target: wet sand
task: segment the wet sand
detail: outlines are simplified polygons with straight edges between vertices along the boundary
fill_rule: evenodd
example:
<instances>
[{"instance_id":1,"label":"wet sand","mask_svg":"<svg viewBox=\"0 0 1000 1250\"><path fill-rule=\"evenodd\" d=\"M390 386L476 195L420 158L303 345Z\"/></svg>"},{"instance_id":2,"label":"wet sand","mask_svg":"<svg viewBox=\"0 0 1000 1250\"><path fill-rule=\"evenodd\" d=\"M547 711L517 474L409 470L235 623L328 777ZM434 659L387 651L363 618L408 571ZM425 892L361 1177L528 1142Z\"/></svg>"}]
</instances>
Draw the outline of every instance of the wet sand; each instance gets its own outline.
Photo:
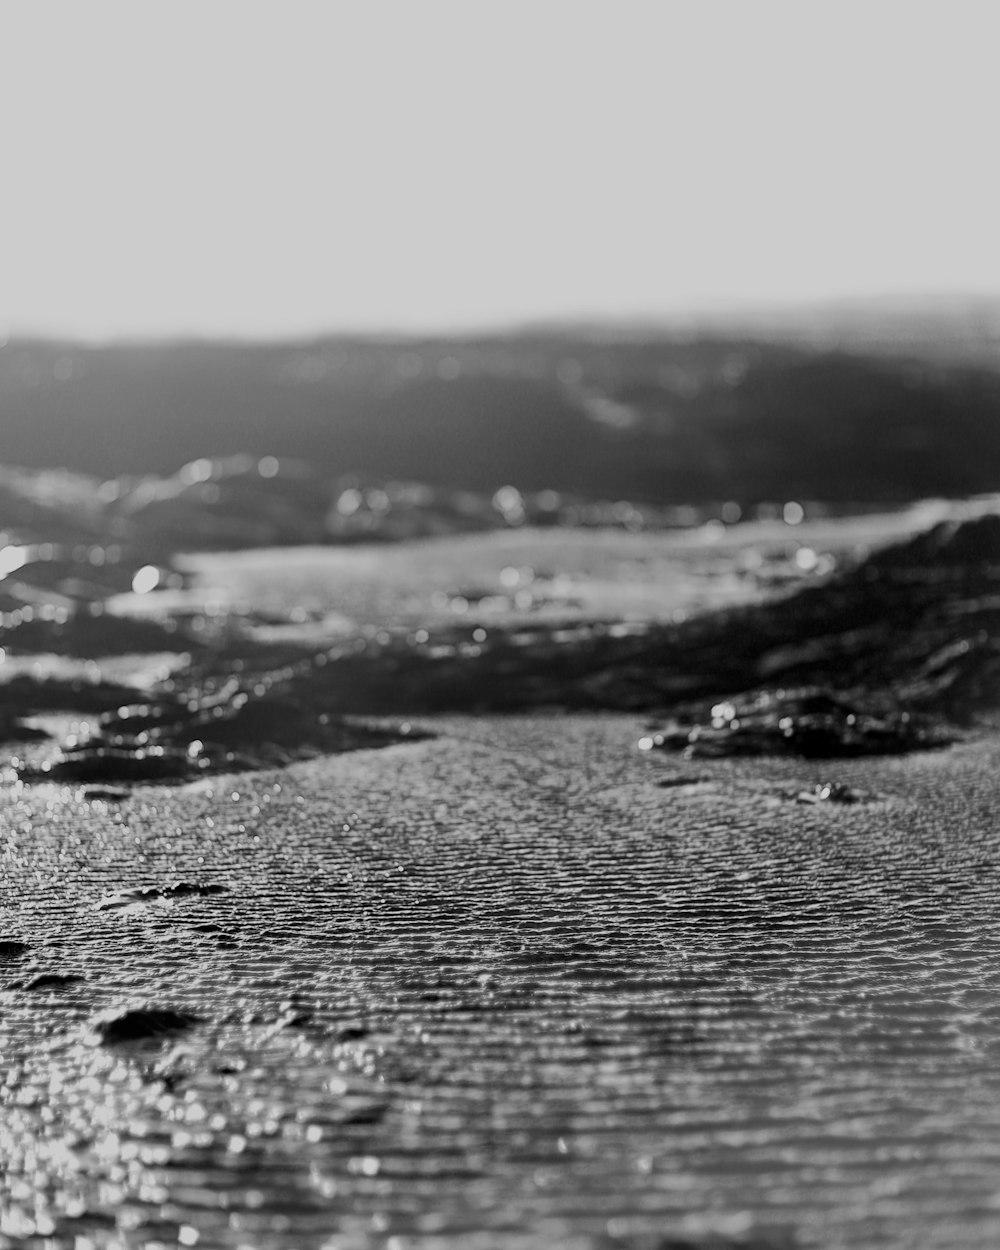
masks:
<instances>
[{"instance_id":1,"label":"wet sand","mask_svg":"<svg viewBox=\"0 0 1000 1250\"><path fill-rule=\"evenodd\" d=\"M996 918L1000 737L986 719L959 727L938 749L815 760L767 749L729 756L641 749L656 729L648 714L585 710L428 714L426 697L455 698L454 672L505 674L528 703L638 689L649 674L648 708L664 697L651 678L693 655L725 667L727 631L697 610L761 597L739 554L712 531L678 540L502 536L389 551L202 558L194 595L218 597L221 571L238 607L190 617L198 698L169 655L54 661L13 656L6 700L46 700L36 728L100 736L97 748L21 743L0 784L0 1110L0 1248L165 1246L429 1250L781 1250L785 1247L974 1250L1000 1240L999 926ZM880 574L888 619L848 657L862 679L873 646L895 688L933 694L992 690L995 568L975 552L974 573L942 576ZM780 603L732 621L786 654L788 633L826 616L815 595L808 614L789 617ZM615 614L616 587L633 586L640 624L675 627L651 640ZM848 671L823 635L809 642L812 671ZM723 674L763 673L774 650L750 651ZM774 567L794 566L805 537L782 537ZM868 600L847 577L839 611ZM273 612L269 625L238 606L241 595ZM963 651L941 641L964 629L972 640Z\"/></svg>"},{"instance_id":2,"label":"wet sand","mask_svg":"<svg viewBox=\"0 0 1000 1250\"><path fill-rule=\"evenodd\" d=\"M824 763L779 759L690 761L636 750L642 720L613 716L434 719L435 739L175 787L145 787L122 799L82 800L76 788L3 786L3 936L2 960L2 1246L565 1247L708 1245L970 1249L1000 1238L999 928L996 913L998 739L989 737L903 758ZM177 1013L187 1025L120 1042L94 1027L132 1003ZM801 802L807 788L834 779L865 795L853 805ZM170 890L179 881L215 891Z\"/></svg>"}]
</instances>

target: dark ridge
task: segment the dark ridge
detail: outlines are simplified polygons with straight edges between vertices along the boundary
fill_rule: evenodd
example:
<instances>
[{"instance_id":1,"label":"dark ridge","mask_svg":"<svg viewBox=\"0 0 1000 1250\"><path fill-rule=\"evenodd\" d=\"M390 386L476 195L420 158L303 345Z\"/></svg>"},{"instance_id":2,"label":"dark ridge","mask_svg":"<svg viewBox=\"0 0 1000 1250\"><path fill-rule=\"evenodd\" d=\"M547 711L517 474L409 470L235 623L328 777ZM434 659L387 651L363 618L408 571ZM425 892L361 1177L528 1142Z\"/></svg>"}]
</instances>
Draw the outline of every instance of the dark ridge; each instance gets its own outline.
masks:
<instances>
[{"instance_id":1,"label":"dark ridge","mask_svg":"<svg viewBox=\"0 0 1000 1250\"><path fill-rule=\"evenodd\" d=\"M148 703L135 705L133 691L119 687L10 682L8 714L83 704L104 714L89 741L68 743L58 756L19 764L21 778L97 786L126 782L180 782L212 772L274 767L318 754L386 746L420 737L408 724L378 724L365 717L403 718L444 711L501 712L542 708L631 710L670 715L659 745L681 745L695 754L786 751L817 757L922 749L953 740L957 726L973 724L1000 712L1000 515L988 514L959 523L948 523L876 553L859 564L787 594L748 606L636 631L595 623L480 628L473 600L461 626L355 640L314 656L294 647L262 646L227 635L197 654L187 671L163 683Z\"/></svg>"},{"instance_id":2,"label":"dark ridge","mask_svg":"<svg viewBox=\"0 0 1000 1250\"><path fill-rule=\"evenodd\" d=\"M370 472L333 473L319 464L241 454L193 461L167 476L120 477L105 481L55 470L47 472L0 467L0 513L20 559L0 590L0 608L13 643L23 648L45 644L80 655L101 642L111 625L101 610L109 597L130 590L135 572L147 565L157 570L159 588L182 589L186 579L174 566L173 552L328 543L392 542L420 536L462 534L517 525L623 526L656 529L708 519L718 514L719 502L705 504L700 510L542 489L455 487ZM120 647L134 652L199 642L184 633L183 622L120 621ZM17 608L31 610L23 622L6 618ZM20 506L11 508L3 489L4 481Z\"/></svg>"},{"instance_id":3,"label":"dark ridge","mask_svg":"<svg viewBox=\"0 0 1000 1250\"><path fill-rule=\"evenodd\" d=\"M988 516L881 551L857 567L781 598L624 637L601 625L566 628L490 629L487 642L471 645L475 622L436 634L420 647L401 639L330 654L329 663L290 680L293 689L332 711L404 714L446 710L509 711L539 707L634 710L687 709L691 724L711 729L710 709L719 699L740 697L728 722L753 715L800 718L786 741L805 752L835 745L821 730L824 716L844 720L838 751L915 748L946 737L940 718L967 724L1000 708L1000 560L990 560L998 519Z\"/></svg>"},{"instance_id":4,"label":"dark ridge","mask_svg":"<svg viewBox=\"0 0 1000 1250\"><path fill-rule=\"evenodd\" d=\"M135 693L131 687L98 679L93 681L81 679L62 680L45 678L39 679L24 675L12 679L3 685L5 700L16 705L31 706L35 711L54 710L70 710L86 712L96 712L117 706L133 698Z\"/></svg>"},{"instance_id":5,"label":"dark ridge","mask_svg":"<svg viewBox=\"0 0 1000 1250\"><path fill-rule=\"evenodd\" d=\"M54 760L37 765L24 764L18 767L18 778L27 781L49 781L82 785L107 782L170 782L189 779L198 774L192 760L184 751L155 748L118 749L100 745L89 744L82 747L66 749Z\"/></svg>"},{"instance_id":6,"label":"dark ridge","mask_svg":"<svg viewBox=\"0 0 1000 1250\"><path fill-rule=\"evenodd\" d=\"M4 460L39 468L54 465L106 479L123 475L168 474L197 457L243 454L298 459L327 477L360 472L488 492L506 484L668 504L798 498L886 502L934 494L952 496L993 490L1000 453L1000 378L995 371L920 360L807 350L734 336L694 339L652 333L644 339L542 333L452 340L327 339L311 343L256 345L197 343L93 348L32 342L10 343L0 351L0 390L4 407ZM91 523L82 501L77 510L81 526Z\"/></svg>"},{"instance_id":7,"label":"dark ridge","mask_svg":"<svg viewBox=\"0 0 1000 1250\"><path fill-rule=\"evenodd\" d=\"M12 708L2 708L0 712L0 742L16 742L25 743L42 740L48 737L45 731L36 727L25 724L22 715ZM30 705L25 705L24 716L31 714Z\"/></svg>"},{"instance_id":8,"label":"dark ridge","mask_svg":"<svg viewBox=\"0 0 1000 1250\"><path fill-rule=\"evenodd\" d=\"M940 527L878 552L854 568L780 598L714 616L694 619L679 628L650 632L647 643L625 662L609 664L595 680L626 700L641 676L668 706L678 703L679 682L687 675L690 688L680 696L688 700L756 690L820 686L847 693L853 691L965 721L1000 707L1000 517L993 514Z\"/></svg>"},{"instance_id":9,"label":"dark ridge","mask_svg":"<svg viewBox=\"0 0 1000 1250\"><path fill-rule=\"evenodd\" d=\"M388 726L366 723L327 711L322 700L311 695L305 682L277 684L268 676L265 693L256 693L260 675L222 683L221 691L210 682L198 690L185 689L180 697L166 691L161 702L149 705L122 704L106 711L89 740L62 747L57 756L38 763L18 762L18 776L25 781L48 781L93 786L115 783L177 783L214 773L272 768L319 755L385 747L426 737L407 724Z\"/></svg>"},{"instance_id":10,"label":"dark ridge","mask_svg":"<svg viewBox=\"0 0 1000 1250\"><path fill-rule=\"evenodd\" d=\"M929 530L906 541L889 546L873 554L857 575L868 581L872 570L885 570L891 575L893 570L916 569L937 570L938 577L951 569L960 577L965 569L972 578L992 568L1000 572L1000 513L987 513L979 517L964 521L950 520L941 522Z\"/></svg>"},{"instance_id":11,"label":"dark ridge","mask_svg":"<svg viewBox=\"0 0 1000 1250\"><path fill-rule=\"evenodd\" d=\"M786 754L809 759L829 759L896 754L945 746L956 740L954 730L938 717L916 713L886 698L847 700L819 687L797 690L765 690L731 700L708 709L694 709L640 740L640 749L683 750L689 758ZM803 802L831 801L844 803L856 801L847 790L826 784L798 797Z\"/></svg>"},{"instance_id":12,"label":"dark ridge","mask_svg":"<svg viewBox=\"0 0 1000 1250\"><path fill-rule=\"evenodd\" d=\"M82 658L99 658L112 654L153 654L171 651L198 651L205 645L202 640L190 635L183 625L173 621L164 623L124 617L111 617L103 612L73 611L66 621L35 619L4 629L4 645L15 652L45 652Z\"/></svg>"}]
</instances>

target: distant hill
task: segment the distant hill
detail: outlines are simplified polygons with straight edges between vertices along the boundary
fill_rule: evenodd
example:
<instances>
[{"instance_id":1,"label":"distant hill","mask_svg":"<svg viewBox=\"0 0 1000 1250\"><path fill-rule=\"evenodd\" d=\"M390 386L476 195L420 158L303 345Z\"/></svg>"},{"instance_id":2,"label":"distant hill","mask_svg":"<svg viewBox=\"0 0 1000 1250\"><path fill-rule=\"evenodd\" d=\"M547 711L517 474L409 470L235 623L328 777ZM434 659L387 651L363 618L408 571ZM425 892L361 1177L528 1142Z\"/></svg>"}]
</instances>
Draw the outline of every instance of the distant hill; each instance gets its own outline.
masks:
<instances>
[{"instance_id":1,"label":"distant hill","mask_svg":"<svg viewBox=\"0 0 1000 1250\"><path fill-rule=\"evenodd\" d=\"M1000 372L922 358L835 352L749 338L640 332L615 334L565 329L458 339L398 340L339 337L291 344L179 343L93 347L69 343L14 341L0 349L0 464L68 468L99 477L170 473L197 457L241 454L295 458L332 477L355 473L485 492L507 485L665 504L798 498L842 502L893 502L934 494L959 495L996 490L1000 473Z\"/></svg>"},{"instance_id":2,"label":"distant hill","mask_svg":"<svg viewBox=\"0 0 1000 1250\"><path fill-rule=\"evenodd\" d=\"M930 295L922 296L845 299L750 310L740 314L728 312L702 318L698 322L701 333L747 335L767 341L788 343L816 350L840 350L917 359L951 365L971 365L995 370L1000 369L1000 297L980 295Z\"/></svg>"}]
</instances>

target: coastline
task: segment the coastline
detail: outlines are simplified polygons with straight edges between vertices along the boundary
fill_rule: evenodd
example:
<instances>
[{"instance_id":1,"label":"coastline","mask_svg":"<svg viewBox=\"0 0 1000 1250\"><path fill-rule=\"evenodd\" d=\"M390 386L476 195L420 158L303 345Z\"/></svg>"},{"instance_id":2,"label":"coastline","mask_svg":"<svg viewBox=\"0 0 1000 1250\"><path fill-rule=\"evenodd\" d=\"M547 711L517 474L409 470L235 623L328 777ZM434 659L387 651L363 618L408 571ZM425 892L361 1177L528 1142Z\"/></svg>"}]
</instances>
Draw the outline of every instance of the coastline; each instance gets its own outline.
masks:
<instances>
[{"instance_id":1,"label":"coastline","mask_svg":"<svg viewBox=\"0 0 1000 1250\"><path fill-rule=\"evenodd\" d=\"M322 1247L326 1250L549 1250L829 1250L836 1248L970 1250L1000 1237L1000 1204L990 1162L997 1150L1000 929L995 920L999 735L991 714L994 522L969 519L888 547L811 547L798 527L776 529L775 582L740 571L740 535L712 531L630 545L626 534L596 545L558 535L502 535L379 551L267 553L201 558L196 611L178 616L177 653L10 657L6 693L18 762L0 778L0 1051L4 1056L0 1245ZM979 713L928 749L911 735L887 753L837 751L809 759L765 736L746 754L726 737L742 694L795 670L799 647L815 680L853 677L871 697L923 696L928 715L977 690ZM641 748L682 707L723 722L723 752L705 754L686 736L676 752ZM828 635L832 604L848 622L860 607L875 615L848 668ZM646 619L623 620L615 588L647 586ZM560 583L556 553L575 546L583 563ZM833 575L811 575L797 551L833 558ZM236 592L225 602L213 578L228 567ZM709 704L731 680L732 716ZM702 682L677 702L673 673ZM119 628L111 615L92 622L97 640ZM17 744L22 728L57 735ZM955 648L955 621L973 641Z\"/></svg>"}]
</instances>

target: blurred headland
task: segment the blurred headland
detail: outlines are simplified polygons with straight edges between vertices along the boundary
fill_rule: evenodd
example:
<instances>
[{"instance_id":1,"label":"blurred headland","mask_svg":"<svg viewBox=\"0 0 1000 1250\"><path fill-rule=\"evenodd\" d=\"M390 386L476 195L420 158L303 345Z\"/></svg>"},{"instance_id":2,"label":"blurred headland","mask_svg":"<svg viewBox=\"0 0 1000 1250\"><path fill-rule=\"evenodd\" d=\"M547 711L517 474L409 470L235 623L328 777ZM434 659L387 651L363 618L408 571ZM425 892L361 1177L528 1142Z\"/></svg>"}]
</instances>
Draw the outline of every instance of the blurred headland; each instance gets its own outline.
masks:
<instances>
[{"instance_id":1,"label":"blurred headland","mask_svg":"<svg viewBox=\"0 0 1000 1250\"><path fill-rule=\"evenodd\" d=\"M0 349L0 464L65 469L106 480L122 476L169 475L198 458L243 455L301 461L326 478L351 474L491 493L506 485L671 506L729 499L743 506L762 500L807 499L837 504L902 502L928 496L959 496L995 490L1000 457L999 300L894 304L890 301L725 315L677 325L562 324L467 336L407 337L337 335L296 342L187 341L104 344L13 339Z\"/></svg>"}]
</instances>

